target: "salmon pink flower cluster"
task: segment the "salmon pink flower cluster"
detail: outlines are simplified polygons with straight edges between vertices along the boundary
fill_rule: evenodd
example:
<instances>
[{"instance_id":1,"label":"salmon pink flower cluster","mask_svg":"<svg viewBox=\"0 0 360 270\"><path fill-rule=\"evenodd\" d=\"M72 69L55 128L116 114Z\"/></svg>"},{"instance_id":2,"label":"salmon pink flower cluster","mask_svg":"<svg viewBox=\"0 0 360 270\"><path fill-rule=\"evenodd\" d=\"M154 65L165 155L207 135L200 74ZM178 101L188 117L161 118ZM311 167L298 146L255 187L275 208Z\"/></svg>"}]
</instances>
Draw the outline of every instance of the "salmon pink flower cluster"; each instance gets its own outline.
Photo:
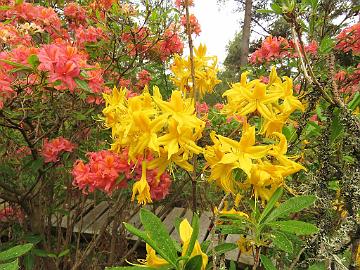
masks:
<instances>
[{"instance_id":1,"label":"salmon pink flower cluster","mask_svg":"<svg viewBox=\"0 0 360 270\"><path fill-rule=\"evenodd\" d=\"M336 46L336 48L345 52L347 52L351 51L355 54L359 54L360 52L360 23L357 23L341 31L341 33L337 36L337 40L338 42Z\"/></svg>"},{"instance_id":2,"label":"salmon pink flower cluster","mask_svg":"<svg viewBox=\"0 0 360 270\"><path fill-rule=\"evenodd\" d=\"M178 8L185 7L186 5L191 6L195 5L194 4L193 0L175 0L175 6Z\"/></svg>"},{"instance_id":3,"label":"salmon pink flower cluster","mask_svg":"<svg viewBox=\"0 0 360 270\"><path fill-rule=\"evenodd\" d=\"M12 89L11 84L12 79L10 77L3 73L2 74L0 69L0 108L1 110L4 106L4 103L8 100L15 96L16 96L16 92Z\"/></svg>"},{"instance_id":4,"label":"salmon pink flower cluster","mask_svg":"<svg viewBox=\"0 0 360 270\"><path fill-rule=\"evenodd\" d=\"M164 39L158 43L154 50L159 56L162 61L164 61L168 59L171 55L177 54L181 54L183 50L184 46L178 34L171 30L167 30L164 34Z\"/></svg>"},{"instance_id":5,"label":"salmon pink flower cluster","mask_svg":"<svg viewBox=\"0 0 360 270\"><path fill-rule=\"evenodd\" d=\"M106 150L96 152L91 152L87 154L89 161L86 165L82 160L78 160L75 164L72 172L74 179L73 184L81 189L85 193L92 192L96 189L102 190L110 194L115 189L127 187L127 179L129 179L131 168L127 161L127 154L125 153L121 156L110 151ZM125 176L124 179L119 178L120 175Z\"/></svg>"},{"instance_id":6,"label":"salmon pink flower cluster","mask_svg":"<svg viewBox=\"0 0 360 270\"><path fill-rule=\"evenodd\" d=\"M169 189L171 185L171 180L169 174L165 172L158 179L157 175L157 171L155 170L147 170L146 177L148 178L146 179L150 187L150 191L151 199L154 201L158 201L164 199L169 193ZM138 179L142 178L141 177L141 174L140 174Z\"/></svg>"},{"instance_id":7,"label":"salmon pink flower cluster","mask_svg":"<svg viewBox=\"0 0 360 270\"><path fill-rule=\"evenodd\" d=\"M24 219L24 213L19 209L9 206L0 210L0 222L6 222L15 221L22 222Z\"/></svg>"},{"instance_id":8,"label":"salmon pink flower cluster","mask_svg":"<svg viewBox=\"0 0 360 270\"><path fill-rule=\"evenodd\" d=\"M41 151L41 155L44 159L45 164L46 163L59 161L59 155L63 152L71 152L75 149L75 144L72 143L68 140L62 137L58 137L49 141L47 138L44 140L43 145Z\"/></svg>"},{"instance_id":9,"label":"salmon pink flower cluster","mask_svg":"<svg viewBox=\"0 0 360 270\"><path fill-rule=\"evenodd\" d=\"M94 42L96 42L101 39L105 39L106 37L102 29L100 28L96 28L91 26L86 28L82 26L79 26L79 27L75 29L75 33L77 45L80 47L83 47L85 43Z\"/></svg>"},{"instance_id":10,"label":"salmon pink flower cluster","mask_svg":"<svg viewBox=\"0 0 360 270\"><path fill-rule=\"evenodd\" d=\"M190 22L190 33L196 33L194 34L199 35L201 32L201 28L199 23L195 15L191 14L189 18ZM187 24L187 20L185 15L184 14L181 18L181 23L184 27L186 30Z\"/></svg>"},{"instance_id":11,"label":"salmon pink flower cluster","mask_svg":"<svg viewBox=\"0 0 360 270\"><path fill-rule=\"evenodd\" d=\"M22 45L26 46L30 46L31 42L31 36L26 32L22 31L14 26L10 24L5 24L0 22L0 44L3 43L8 45L17 46Z\"/></svg>"},{"instance_id":12,"label":"salmon pink flower cluster","mask_svg":"<svg viewBox=\"0 0 360 270\"><path fill-rule=\"evenodd\" d=\"M151 80L151 78L150 73L146 70L141 70L137 75L138 82L137 85L139 89L143 89Z\"/></svg>"},{"instance_id":13,"label":"salmon pink flower cluster","mask_svg":"<svg viewBox=\"0 0 360 270\"><path fill-rule=\"evenodd\" d=\"M348 71L342 70L335 74L335 80L337 81L340 88L340 92L343 93L353 94L360 91L359 84L360 86L360 64L358 64L354 71Z\"/></svg>"},{"instance_id":14,"label":"salmon pink flower cluster","mask_svg":"<svg viewBox=\"0 0 360 270\"><path fill-rule=\"evenodd\" d=\"M34 22L35 24L40 26L46 31L54 37L56 37L63 33L61 30L61 21L54 9L41 6L34 5L30 3L23 2L19 4L15 4L10 10L0 11L0 20L11 19L13 25L20 21L24 20L28 22Z\"/></svg>"},{"instance_id":15,"label":"salmon pink flower cluster","mask_svg":"<svg viewBox=\"0 0 360 270\"><path fill-rule=\"evenodd\" d=\"M89 161L86 165L82 160L78 160L75 164L72 173L74 178L73 185L81 189L84 193L93 192L97 189L105 192L111 194L114 190L127 187L128 181L133 179L140 180L142 173L141 159L137 163L129 162L128 151L126 150L119 154L113 152L108 150L102 150L97 152L91 152L87 154ZM147 170L146 179L149 184L151 197L154 200L161 200L168 194L171 183L170 177L166 172L159 176L156 169L152 170ZM146 160L152 160L151 155Z\"/></svg>"},{"instance_id":16,"label":"salmon pink flower cluster","mask_svg":"<svg viewBox=\"0 0 360 270\"><path fill-rule=\"evenodd\" d=\"M203 103L197 102L196 103L196 111L202 114L207 114L209 110L209 108L206 102L201 102Z\"/></svg>"},{"instance_id":17,"label":"salmon pink flower cluster","mask_svg":"<svg viewBox=\"0 0 360 270\"><path fill-rule=\"evenodd\" d=\"M64 15L69 19L78 24L79 23L83 24L86 20L87 16L86 15L86 11L83 7L78 4L74 2L70 2L72 3L67 4L65 8L64 9Z\"/></svg>"},{"instance_id":18,"label":"salmon pink flower cluster","mask_svg":"<svg viewBox=\"0 0 360 270\"><path fill-rule=\"evenodd\" d=\"M73 92L77 85L74 79L79 77L80 73L80 65L85 62L84 55L80 55L75 47L65 44L52 44L48 45L44 45L40 48L38 56L40 63L39 70L49 72L49 82L54 83L60 81L62 85L56 85L55 87L60 90L68 89Z\"/></svg>"},{"instance_id":19,"label":"salmon pink flower cluster","mask_svg":"<svg viewBox=\"0 0 360 270\"><path fill-rule=\"evenodd\" d=\"M299 57L295 49L295 45L293 41L289 41L282 37L278 37L268 36L262 43L260 48L251 54L249 58L249 62L253 64L260 64L269 62L277 59L286 58L292 58ZM316 55L318 47L316 41L312 41L307 45L305 45L305 52L311 55Z\"/></svg>"}]
</instances>

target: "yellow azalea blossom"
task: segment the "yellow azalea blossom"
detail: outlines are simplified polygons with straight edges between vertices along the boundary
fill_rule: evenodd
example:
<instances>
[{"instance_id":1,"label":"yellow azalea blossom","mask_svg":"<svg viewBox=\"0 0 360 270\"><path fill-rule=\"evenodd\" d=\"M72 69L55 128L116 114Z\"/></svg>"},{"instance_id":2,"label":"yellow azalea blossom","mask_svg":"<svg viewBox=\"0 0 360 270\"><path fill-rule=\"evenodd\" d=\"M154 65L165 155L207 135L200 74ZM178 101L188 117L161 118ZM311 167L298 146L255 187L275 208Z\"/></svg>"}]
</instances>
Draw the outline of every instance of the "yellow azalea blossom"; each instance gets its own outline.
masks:
<instances>
[{"instance_id":1,"label":"yellow azalea blossom","mask_svg":"<svg viewBox=\"0 0 360 270\"><path fill-rule=\"evenodd\" d=\"M231 89L224 92L223 96L227 97L229 103L224 106L223 112L227 114L236 114L240 115L245 116L253 112L258 111L263 117L267 118L271 118L271 112L268 105L277 101L280 97L280 93L269 93L267 90L267 85L263 83L258 80L254 80L248 83L244 83L245 77L242 76L242 82L232 85Z\"/></svg>"},{"instance_id":2,"label":"yellow azalea blossom","mask_svg":"<svg viewBox=\"0 0 360 270\"><path fill-rule=\"evenodd\" d=\"M256 198L260 197L263 201L264 200L268 201L271 197L275 190L282 185L284 180L283 173L285 169L281 166L274 165L269 162L260 163L253 165L251 173L247 180L245 181L245 185L249 184L252 188Z\"/></svg>"},{"instance_id":3,"label":"yellow azalea blossom","mask_svg":"<svg viewBox=\"0 0 360 270\"><path fill-rule=\"evenodd\" d=\"M166 260L158 256L157 256L155 251L150 245L146 244L146 250L147 252L146 259L138 259L138 261L142 264L135 264L135 266L157 268L165 266L169 264Z\"/></svg>"},{"instance_id":4,"label":"yellow azalea blossom","mask_svg":"<svg viewBox=\"0 0 360 270\"><path fill-rule=\"evenodd\" d=\"M228 214L237 215L241 217L249 218L248 214L245 213L241 211L239 211L234 208L232 208L228 210L224 210L224 209L219 211L216 206L214 209L214 213L217 215L224 215Z\"/></svg>"},{"instance_id":5,"label":"yellow azalea blossom","mask_svg":"<svg viewBox=\"0 0 360 270\"><path fill-rule=\"evenodd\" d=\"M201 98L206 93L211 93L213 89L217 84L221 82L217 77L217 56L206 56L206 52L207 50L205 45L200 45L199 47L194 49L194 56L195 86ZM193 85L191 73L191 61L189 56L187 59L183 58L182 59L179 55L175 55L174 64L170 67L174 75L172 79L175 85L184 93L189 92L193 93Z\"/></svg>"},{"instance_id":6,"label":"yellow azalea blossom","mask_svg":"<svg viewBox=\"0 0 360 270\"><path fill-rule=\"evenodd\" d=\"M179 228L180 238L183 244L182 247L182 255L183 257L186 253L189 246L190 241L192 233L193 233L193 229L186 218L180 223ZM200 244L198 240L196 240L195 243L193 250L190 256L190 258L198 255L201 255L202 259L202 270L205 270L208 262L208 257L201 249Z\"/></svg>"},{"instance_id":7,"label":"yellow azalea blossom","mask_svg":"<svg viewBox=\"0 0 360 270\"><path fill-rule=\"evenodd\" d=\"M253 247L255 246L255 242L251 240L248 239L242 235L236 243L238 246L239 251L240 249L241 254L252 254Z\"/></svg>"},{"instance_id":8,"label":"yellow azalea blossom","mask_svg":"<svg viewBox=\"0 0 360 270\"><path fill-rule=\"evenodd\" d=\"M146 179L146 170L147 168L146 163L147 162L143 161L142 166L142 175L140 180L134 183L133 188L131 201L134 201L136 194L137 196L137 200L139 204L153 203L152 202L152 201L150 193L150 187Z\"/></svg>"},{"instance_id":9,"label":"yellow azalea blossom","mask_svg":"<svg viewBox=\"0 0 360 270\"><path fill-rule=\"evenodd\" d=\"M219 135L212 134L211 138L215 145L206 148L204 155L211 169L211 173L209 180L215 180L218 185L222 187L224 191L234 193L235 189L234 185L235 181L232 174L234 169L238 168L244 171L250 177L252 165L252 159L259 159L264 157L271 148L271 146L255 146L255 127L250 127L248 123L244 123L242 136L239 142L233 140Z\"/></svg>"},{"instance_id":10,"label":"yellow azalea blossom","mask_svg":"<svg viewBox=\"0 0 360 270\"><path fill-rule=\"evenodd\" d=\"M180 148L184 149L185 151L189 151L192 153L198 154L202 152L202 148L196 145L194 141L197 139L194 136L193 130L185 126L181 127L179 133L179 127L177 123L173 118L168 121L168 133L158 138L160 145L163 145L168 154L168 160L175 154L179 152Z\"/></svg>"}]
</instances>

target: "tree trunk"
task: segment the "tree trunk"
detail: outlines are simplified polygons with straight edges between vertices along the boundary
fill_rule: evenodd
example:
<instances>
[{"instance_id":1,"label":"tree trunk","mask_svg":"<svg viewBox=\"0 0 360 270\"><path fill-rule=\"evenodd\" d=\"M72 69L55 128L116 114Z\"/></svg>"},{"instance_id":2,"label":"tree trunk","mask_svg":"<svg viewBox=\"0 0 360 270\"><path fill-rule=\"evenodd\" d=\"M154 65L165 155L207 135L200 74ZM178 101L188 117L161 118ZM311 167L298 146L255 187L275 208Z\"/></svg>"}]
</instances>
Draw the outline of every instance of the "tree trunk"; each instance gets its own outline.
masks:
<instances>
[{"instance_id":1,"label":"tree trunk","mask_svg":"<svg viewBox=\"0 0 360 270\"><path fill-rule=\"evenodd\" d=\"M246 0L245 3L245 9L244 22L242 32L241 46L240 65L241 67L245 66L248 62L249 47L250 37L251 24L252 14L252 0Z\"/></svg>"}]
</instances>

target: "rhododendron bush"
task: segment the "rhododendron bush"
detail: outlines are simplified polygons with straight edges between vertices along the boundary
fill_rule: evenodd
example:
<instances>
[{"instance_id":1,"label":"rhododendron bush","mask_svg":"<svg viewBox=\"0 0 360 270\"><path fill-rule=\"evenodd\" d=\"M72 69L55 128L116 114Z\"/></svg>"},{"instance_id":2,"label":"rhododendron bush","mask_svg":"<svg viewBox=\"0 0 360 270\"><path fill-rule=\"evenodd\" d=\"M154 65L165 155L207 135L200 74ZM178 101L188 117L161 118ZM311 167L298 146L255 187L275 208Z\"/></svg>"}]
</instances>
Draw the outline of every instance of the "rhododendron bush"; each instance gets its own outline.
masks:
<instances>
[{"instance_id":1,"label":"rhododendron bush","mask_svg":"<svg viewBox=\"0 0 360 270\"><path fill-rule=\"evenodd\" d=\"M206 270L211 267L218 269L225 267L226 252L236 249L241 262L241 256L251 256L252 269L306 269L310 267L352 267L360 263L359 194L360 83L359 60L360 23L351 23L352 10L343 22L350 20L349 25L329 26L325 19L317 22L327 34L319 35L313 24L319 7L316 1L304 1L300 4L290 1L275 1L267 11L282 17L291 30L291 36L267 36L249 56L249 65L243 67L236 81L224 81L226 88L222 90L217 56L209 55L205 44L194 47L192 39L201 38L201 27L191 8L197 3L189 0L169 1L114 1L58 2L45 4L6 0L0 2L0 198L6 202L0 211L0 226L9 237L5 247L30 241L35 247L22 262L26 269L99 269L116 264L120 270L128 262L136 267ZM191 225L187 219L175 223L181 240L172 239L157 215L167 214L174 206L190 208L194 213ZM146 259L138 259L139 265L132 257L138 246L128 241L125 228L146 242ZM213 215L209 229L201 227L197 213L209 210ZM106 213L101 221L87 215L93 208ZM139 214L144 232L127 223ZM209 242L200 243L197 239L200 230L208 236ZM82 222L97 224L92 233ZM190 52L183 55L184 47Z\"/></svg>"}]
</instances>

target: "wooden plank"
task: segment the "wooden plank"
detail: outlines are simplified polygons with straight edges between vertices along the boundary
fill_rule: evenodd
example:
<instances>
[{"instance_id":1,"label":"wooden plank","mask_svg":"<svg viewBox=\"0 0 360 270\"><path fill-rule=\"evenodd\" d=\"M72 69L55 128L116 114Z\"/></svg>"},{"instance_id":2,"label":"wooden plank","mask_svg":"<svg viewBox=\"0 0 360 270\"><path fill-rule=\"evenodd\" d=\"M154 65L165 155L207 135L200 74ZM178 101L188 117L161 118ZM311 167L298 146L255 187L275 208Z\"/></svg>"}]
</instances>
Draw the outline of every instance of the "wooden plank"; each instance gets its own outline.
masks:
<instances>
[{"instance_id":1,"label":"wooden plank","mask_svg":"<svg viewBox=\"0 0 360 270\"><path fill-rule=\"evenodd\" d=\"M110 208L107 208L105 212L94 221L84 232L84 233L93 234L98 234L100 230L105 223L110 214Z\"/></svg>"},{"instance_id":2,"label":"wooden plank","mask_svg":"<svg viewBox=\"0 0 360 270\"><path fill-rule=\"evenodd\" d=\"M80 210L84 213L78 213L77 214L76 207L77 206L74 206L69 215L70 217L70 222L74 221L77 222L81 219L81 214L82 214L83 217L87 215L92 208L94 208L94 201L90 200L89 200L84 203L83 209ZM60 226L63 228L67 228L67 216L64 216L62 219Z\"/></svg>"},{"instance_id":3,"label":"wooden plank","mask_svg":"<svg viewBox=\"0 0 360 270\"><path fill-rule=\"evenodd\" d=\"M200 217L199 221L200 225L200 229L198 238L200 242L201 243L206 240L207 239L205 239L209 232L211 227L211 222L213 215L211 212L203 212Z\"/></svg>"},{"instance_id":4,"label":"wooden plank","mask_svg":"<svg viewBox=\"0 0 360 270\"><path fill-rule=\"evenodd\" d=\"M99 216L101 216L109 207L109 206L108 202L104 201L102 201L97 205L85 216L74 226L74 232L78 232L81 228L81 231L84 231L89 228L89 226L93 224Z\"/></svg>"},{"instance_id":5,"label":"wooden plank","mask_svg":"<svg viewBox=\"0 0 360 270\"><path fill-rule=\"evenodd\" d=\"M176 231L175 228L175 222L176 218L181 218L186 213L186 209L177 207L175 207L166 217L163 222L163 223L170 235L171 235Z\"/></svg>"},{"instance_id":6,"label":"wooden plank","mask_svg":"<svg viewBox=\"0 0 360 270\"><path fill-rule=\"evenodd\" d=\"M239 258L238 262L249 265L253 265L254 263L254 259L252 255L250 254L248 254L242 253ZM226 253L226 259L229 260L237 261L238 256L239 252L239 249L236 249ZM236 244L239 238L239 235L228 235L225 241L225 242L230 243L234 243Z\"/></svg>"}]
</instances>

